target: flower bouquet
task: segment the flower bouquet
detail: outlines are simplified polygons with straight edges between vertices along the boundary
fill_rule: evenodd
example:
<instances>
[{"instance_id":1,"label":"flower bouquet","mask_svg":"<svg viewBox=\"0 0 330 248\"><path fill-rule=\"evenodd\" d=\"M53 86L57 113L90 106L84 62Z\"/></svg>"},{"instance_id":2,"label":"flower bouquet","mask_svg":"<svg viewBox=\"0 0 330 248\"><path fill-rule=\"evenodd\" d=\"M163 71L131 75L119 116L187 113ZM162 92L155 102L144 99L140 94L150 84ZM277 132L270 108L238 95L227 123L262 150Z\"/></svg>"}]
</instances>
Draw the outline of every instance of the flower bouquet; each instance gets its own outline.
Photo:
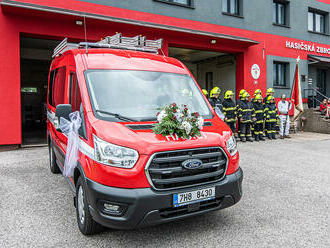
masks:
<instances>
[{"instance_id":1,"label":"flower bouquet","mask_svg":"<svg viewBox=\"0 0 330 248\"><path fill-rule=\"evenodd\" d=\"M191 113L185 104L179 106L175 103L162 107L160 112L157 115L157 120L158 122L153 129L154 133L158 134L162 134L164 136L176 134L179 138L188 139L192 137L201 136L200 131L203 127L204 121L202 117L200 116L198 112Z\"/></svg>"}]
</instances>

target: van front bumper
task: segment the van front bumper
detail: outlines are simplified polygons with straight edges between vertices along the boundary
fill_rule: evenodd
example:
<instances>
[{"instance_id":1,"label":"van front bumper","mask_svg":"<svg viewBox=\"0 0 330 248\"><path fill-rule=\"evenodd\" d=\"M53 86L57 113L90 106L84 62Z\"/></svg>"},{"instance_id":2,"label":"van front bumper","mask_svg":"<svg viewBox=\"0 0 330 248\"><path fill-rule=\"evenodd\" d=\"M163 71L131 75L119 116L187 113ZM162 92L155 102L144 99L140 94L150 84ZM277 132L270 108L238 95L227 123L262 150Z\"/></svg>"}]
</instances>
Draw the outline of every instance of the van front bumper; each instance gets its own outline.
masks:
<instances>
[{"instance_id":1,"label":"van front bumper","mask_svg":"<svg viewBox=\"0 0 330 248\"><path fill-rule=\"evenodd\" d=\"M95 221L106 227L117 229L130 229L164 223L188 217L199 215L204 213L229 207L235 204L241 199L242 193L242 188L243 172L240 168L237 172L227 176L222 180L218 182L210 184L169 191L156 191L151 188L131 189L118 188L105 186L86 178L88 200L90 213ZM192 207L186 206L177 208L173 207L173 194L178 193L186 192L215 186L216 191L214 200L206 201ZM125 212L120 216L114 216L104 212L104 202L111 204L122 206Z\"/></svg>"}]
</instances>

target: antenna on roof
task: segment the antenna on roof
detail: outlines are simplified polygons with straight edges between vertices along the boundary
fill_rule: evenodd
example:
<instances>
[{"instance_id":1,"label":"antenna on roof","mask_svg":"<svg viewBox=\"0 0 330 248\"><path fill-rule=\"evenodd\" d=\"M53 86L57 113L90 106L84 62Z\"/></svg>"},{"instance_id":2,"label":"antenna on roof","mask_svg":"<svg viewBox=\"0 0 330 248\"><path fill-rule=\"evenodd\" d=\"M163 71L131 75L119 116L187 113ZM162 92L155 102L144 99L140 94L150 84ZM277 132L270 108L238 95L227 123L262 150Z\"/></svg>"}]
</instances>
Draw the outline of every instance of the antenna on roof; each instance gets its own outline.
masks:
<instances>
[{"instance_id":1,"label":"antenna on roof","mask_svg":"<svg viewBox=\"0 0 330 248\"><path fill-rule=\"evenodd\" d=\"M88 54L88 50L87 39L87 32L86 21L86 17L84 14L84 31L85 35L86 49L86 54Z\"/></svg>"}]
</instances>

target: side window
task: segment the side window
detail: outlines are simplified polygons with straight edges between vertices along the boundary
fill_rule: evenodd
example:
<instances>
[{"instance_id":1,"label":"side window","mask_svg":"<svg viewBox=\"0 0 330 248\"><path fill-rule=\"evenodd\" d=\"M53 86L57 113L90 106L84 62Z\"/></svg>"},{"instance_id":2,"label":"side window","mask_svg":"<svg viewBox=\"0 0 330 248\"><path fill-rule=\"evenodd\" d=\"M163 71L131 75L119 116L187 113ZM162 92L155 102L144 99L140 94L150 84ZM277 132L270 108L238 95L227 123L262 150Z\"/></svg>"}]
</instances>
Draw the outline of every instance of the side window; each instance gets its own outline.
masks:
<instances>
[{"instance_id":1,"label":"side window","mask_svg":"<svg viewBox=\"0 0 330 248\"><path fill-rule=\"evenodd\" d=\"M48 97L48 103L53 106L54 106L53 95L53 91L54 83L53 85L55 75L56 75L57 70L55 69L56 70L52 70L49 78L49 82Z\"/></svg>"},{"instance_id":2,"label":"side window","mask_svg":"<svg viewBox=\"0 0 330 248\"><path fill-rule=\"evenodd\" d=\"M53 105L56 106L59 104L63 104L64 103L65 95L65 86L66 72L66 68L64 67L59 67L57 71L54 80L53 99Z\"/></svg>"},{"instance_id":3,"label":"side window","mask_svg":"<svg viewBox=\"0 0 330 248\"><path fill-rule=\"evenodd\" d=\"M81 98L80 91L78 83L76 74L73 72L71 72L70 75L70 98L69 103L71 104L73 112L74 111L79 111L80 106L81 102Z\"/></svg>"}]
</instances>

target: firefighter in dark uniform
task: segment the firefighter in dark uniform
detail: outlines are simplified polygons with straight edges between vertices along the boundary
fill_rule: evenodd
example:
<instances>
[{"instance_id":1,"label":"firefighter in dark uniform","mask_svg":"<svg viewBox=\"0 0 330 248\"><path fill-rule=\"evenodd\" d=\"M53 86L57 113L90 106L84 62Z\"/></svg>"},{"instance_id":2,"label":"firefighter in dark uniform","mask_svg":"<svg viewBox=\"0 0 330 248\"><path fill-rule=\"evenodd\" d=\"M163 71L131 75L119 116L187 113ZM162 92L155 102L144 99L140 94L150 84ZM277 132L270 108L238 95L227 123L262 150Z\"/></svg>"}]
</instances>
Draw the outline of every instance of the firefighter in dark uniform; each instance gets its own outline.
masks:
<instances>
[{"instance_id":1,"label":"firefighter in dark uniform","mask_svg":"<svg viewBox=\"0 0 330 248\"><path fill-rule=\"evenodd\" d=\"M243 90L240 90L239 95L239 97L236 102L236 110L238 110L239 106L240 103L242 98L243 98L243 94L247 91L245 89L241 89ZM241 130L240 125L240 121L237 122L237 127L238 135L240 138L240 128Z\"/></svg>"},{"instance_id":2,"label":"firefighter in dark uniform","mask_svg":"<svg viewBox=\"0 0 330 248\"><path fill-rule=\"evenodd\" d=\"M240 138L242 142L248 141L253 142L252 138L251 129L251 125L253 120L255 120L255 116L252 104L249 99L250 99L250 95L246 92L242 95L242 99L239 104L238 112L238 116L240 124Z\"/></svg>"},{"instance_id":3,"label":"firefighter in dark uniform","mask_svg":"<svg viewBox=\"0 0 330 248\"><path fill-rule=\"evenodd\" d=\"M223 103L223 113L225 117L225 119L224 119L226 123L231 129L233 134L235 135L236 131L236 127L235 126L237 119L236 115L237 115L236 109L236 105L233 100L234 92L229 90L227 91L226 91Z\"/></svg>"},{"instance_id":4,"label":"firefighter in dark uniform","mask_svg":"<svg viewBox=\"0 0 330 248\"><path fill-rule=\"evenodd\" d=\"M254 131L255 141L260 141L258 140L265 141L263 135L264 117L265 119L264 110L264 106L262 102L263 100L261 95L260 94L256 94L254 100L253 105L256 121L255 119L254 126Z\"/></svg>"},{"instance_id":5,"label":"firefighter in dark uniform","mask_svg":"<svg viewBox=\"0 0 330 248\"><path fill-rule=\"evenodd\" d=\"M276 131L276 125L278 117L278 113L275 102L275 98L271 95L267 97L267 101L265 107L265 127L267 134L268 139L276 139L276 135L275 137Z\"/></svg>"},{"instance_id":6,"label":"firefighter in dark uniform","mask_svg":"<svg viewBox=\"0 0 330 248\"><path fill-rule=\"evenodd\" d=\"M222 102L221 104L220 95L221 91L219 87L214 87L210 92L210 97L209 101L213 108L215 109L217 107L222 111L223 111Z\"/></svg>"},{"instance_id":7,"label":"firefighter in dark uniform","mask_svg":"<svg viewBox=\"0 0 330 248\"><path fill-rule=\"evenodd\" d=\"M255 90L254 94L254 98L251 99L251 101L252 105L253 105L255 101L255 97L258 95L262 95L262 91L260 89L256 89L258 90ZM252 123L251 129L251 133L254 134L254 124L256 123Z\"/></svg>"}]
</instances>

